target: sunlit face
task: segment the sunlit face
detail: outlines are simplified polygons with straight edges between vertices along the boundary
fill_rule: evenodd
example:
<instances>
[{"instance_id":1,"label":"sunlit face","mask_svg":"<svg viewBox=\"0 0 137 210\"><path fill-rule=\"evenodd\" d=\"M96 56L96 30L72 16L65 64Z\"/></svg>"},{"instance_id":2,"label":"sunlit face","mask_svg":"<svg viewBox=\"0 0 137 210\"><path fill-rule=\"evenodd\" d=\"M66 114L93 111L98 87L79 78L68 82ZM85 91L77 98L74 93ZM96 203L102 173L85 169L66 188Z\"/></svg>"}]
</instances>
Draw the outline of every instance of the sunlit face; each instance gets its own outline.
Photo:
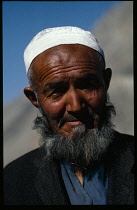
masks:
<instances>
[{"instance_id":1,"label":"sunlit face","mask_svg":"<svg viewBox=\"0 0 137 210\"><path fill-rule=\"evenodd\" d=\"M31 66L36 75L34 77L37 90L37 96L39 105L42 109L54 131L61 135L68 136L72 135L72 130L75 126L84 124L86 128L86 132L88 132L99 125L100 117L103 110L104 105L105 101L105 90L103 77L98 55L97 52L85 46L72 44L74 45L61 45L50 49L42 53L34 59ZM96 116L96 120L92 121L89 113L91 113L94 112Z\"/></svg>"}]
</instances>

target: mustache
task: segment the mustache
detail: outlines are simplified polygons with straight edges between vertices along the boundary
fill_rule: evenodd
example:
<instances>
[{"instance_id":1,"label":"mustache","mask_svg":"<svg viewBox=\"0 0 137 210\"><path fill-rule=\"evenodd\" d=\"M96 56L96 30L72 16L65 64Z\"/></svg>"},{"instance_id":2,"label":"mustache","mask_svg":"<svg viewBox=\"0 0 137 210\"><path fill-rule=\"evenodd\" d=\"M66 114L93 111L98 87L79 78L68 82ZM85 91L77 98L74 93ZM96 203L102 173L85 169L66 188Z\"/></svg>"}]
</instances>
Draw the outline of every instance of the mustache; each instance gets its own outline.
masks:
<instances>
[{"instance_id":1,"label":"mustache","mask_svg":"<svg viewBox=\"0 0 137 210\"><path fill-rule=\"evenodd\" d=\"M85 112L84 112L76 114L77 113L73 114L68 114L62 117L59 122L58 125L59 129L65 122L77 121L80 121L84 123L85 124L93 124L93 122L94 122L96 118L96 114L92 111L87 112L89 113Z\"/></svg>"}]
</instances>

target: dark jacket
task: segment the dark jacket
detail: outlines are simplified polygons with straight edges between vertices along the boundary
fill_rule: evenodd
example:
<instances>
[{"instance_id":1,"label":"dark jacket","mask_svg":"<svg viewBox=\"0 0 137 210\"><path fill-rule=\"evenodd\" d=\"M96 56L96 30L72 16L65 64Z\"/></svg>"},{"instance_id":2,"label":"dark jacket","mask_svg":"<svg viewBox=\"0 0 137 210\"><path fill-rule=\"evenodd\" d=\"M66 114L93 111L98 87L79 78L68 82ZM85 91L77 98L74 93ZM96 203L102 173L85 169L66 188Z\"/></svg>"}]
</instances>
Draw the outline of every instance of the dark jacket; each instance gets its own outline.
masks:
<instances>
[{"instance_id":1,"label":"dark jacket","mask_svg":"<svg viewBox=\"0 0 137 210\"><path fill-rule=\"evenodd\" d=\"M70 205L70 203L61 174L60 164L57 159L49 160L44 160L44 152L43 148L39 148L34 150L19 158L7 165L4 170L4 205ZM108 188L108 205L130 205L134 204L134 171L133 164L134 160L133 155L133 136L122 134L115 132L115 140L113 144L109 147L108 152L105 159L105 167L107 167L109 175Z\"/></svg>"}]
</instances>

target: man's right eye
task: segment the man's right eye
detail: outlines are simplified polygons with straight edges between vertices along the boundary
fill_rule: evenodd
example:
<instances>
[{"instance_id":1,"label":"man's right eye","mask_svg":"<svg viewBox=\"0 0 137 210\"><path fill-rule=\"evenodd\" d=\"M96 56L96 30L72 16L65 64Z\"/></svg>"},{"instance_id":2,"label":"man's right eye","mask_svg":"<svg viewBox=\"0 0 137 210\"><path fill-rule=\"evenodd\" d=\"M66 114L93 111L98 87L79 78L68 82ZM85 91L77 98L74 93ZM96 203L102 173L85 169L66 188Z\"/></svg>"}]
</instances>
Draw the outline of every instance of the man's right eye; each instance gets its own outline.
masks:
<instances>
[{"instance_id":1,"label":"man's right eye","mask_svg":"<svg viewBox=\"0 0 137 210\"><path fill-rule=\"evenodd\" d=\"M62 87L63 88L58 88L53 90L49 95L48 97L59 97L63 95L64 95L64 94L66 91L66 89Z\"/></svg>"}]
</instances>

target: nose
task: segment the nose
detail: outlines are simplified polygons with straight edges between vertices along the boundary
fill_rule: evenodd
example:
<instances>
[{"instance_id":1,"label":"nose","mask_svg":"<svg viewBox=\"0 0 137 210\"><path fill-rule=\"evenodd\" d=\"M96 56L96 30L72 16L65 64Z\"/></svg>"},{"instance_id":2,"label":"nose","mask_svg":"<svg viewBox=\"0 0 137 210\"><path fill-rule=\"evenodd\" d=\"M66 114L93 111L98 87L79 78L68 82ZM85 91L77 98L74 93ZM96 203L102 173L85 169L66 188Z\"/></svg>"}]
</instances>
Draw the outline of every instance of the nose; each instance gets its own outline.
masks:
<instances>
[{"instance_id":1,"label":"nose","mask_svg":"<svg viewBox=\"0 0 137 210\"><path fill-rule=\"evenodd\" d=\"M66 111L70 113L70 112L77 113L75 112L80 112L85 106L84 99L80 93L76 90L73 90L69 91L67 95L66 106Z\"/></svg>"}]
</instances>

